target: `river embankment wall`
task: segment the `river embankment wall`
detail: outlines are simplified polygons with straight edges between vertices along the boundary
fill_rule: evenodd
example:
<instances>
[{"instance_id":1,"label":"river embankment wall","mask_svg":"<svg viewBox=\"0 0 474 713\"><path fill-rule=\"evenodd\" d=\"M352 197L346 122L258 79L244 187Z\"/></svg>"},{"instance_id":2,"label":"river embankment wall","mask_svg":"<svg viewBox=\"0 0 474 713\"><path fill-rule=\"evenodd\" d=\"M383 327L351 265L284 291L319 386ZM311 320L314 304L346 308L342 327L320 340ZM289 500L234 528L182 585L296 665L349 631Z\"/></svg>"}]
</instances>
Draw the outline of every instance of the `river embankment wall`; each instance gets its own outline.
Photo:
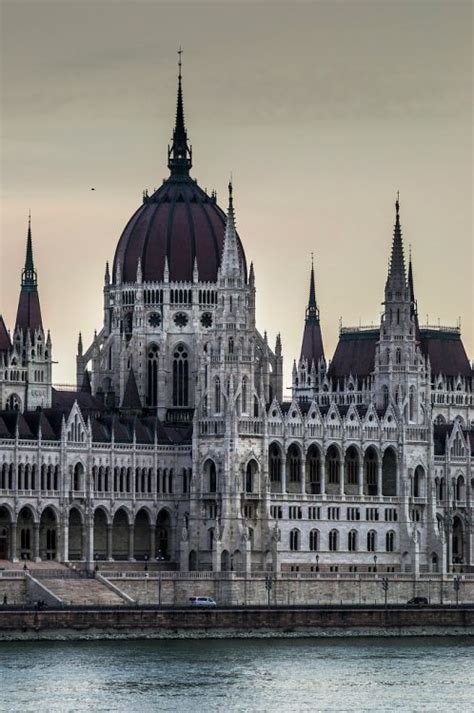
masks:
<instances>
[{"instance_id":1,"label":"river embankment wall","mask_svg":"<svg viewBox=\"0 0 474 713\"><path fill-rule=\"evenodd\" d=\"M417 609L401 608L331 608L323 607L311 609L282 607L281 608L177 609L62 609L39 611L0 610L0 640L48 640L155 638L169 639L176 638L309 637L363 636L425 636L474 635L474 607L440 608L430 607Z\"/></svg>"}]
</instances>

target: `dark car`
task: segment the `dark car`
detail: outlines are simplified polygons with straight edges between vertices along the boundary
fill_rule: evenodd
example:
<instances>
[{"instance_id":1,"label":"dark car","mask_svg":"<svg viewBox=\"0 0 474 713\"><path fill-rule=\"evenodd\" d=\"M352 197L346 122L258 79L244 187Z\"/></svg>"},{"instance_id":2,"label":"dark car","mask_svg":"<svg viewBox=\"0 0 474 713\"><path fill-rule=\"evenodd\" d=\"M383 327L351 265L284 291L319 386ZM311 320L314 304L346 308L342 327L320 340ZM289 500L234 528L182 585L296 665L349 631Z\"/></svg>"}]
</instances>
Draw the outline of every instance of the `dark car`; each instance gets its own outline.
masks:
<instances>
[{"instance_id":1,"label":"dark car","mask_svg":"<svg viewBox=\"0 0 474 713\"><path fill-rule=\"evenodd\" d=\"M407 601L407 606L414 606L418 607L425 606L429 604L428 600L426 597L416 596L418 597L414 597Z\"/></svg>"}]
</instances>

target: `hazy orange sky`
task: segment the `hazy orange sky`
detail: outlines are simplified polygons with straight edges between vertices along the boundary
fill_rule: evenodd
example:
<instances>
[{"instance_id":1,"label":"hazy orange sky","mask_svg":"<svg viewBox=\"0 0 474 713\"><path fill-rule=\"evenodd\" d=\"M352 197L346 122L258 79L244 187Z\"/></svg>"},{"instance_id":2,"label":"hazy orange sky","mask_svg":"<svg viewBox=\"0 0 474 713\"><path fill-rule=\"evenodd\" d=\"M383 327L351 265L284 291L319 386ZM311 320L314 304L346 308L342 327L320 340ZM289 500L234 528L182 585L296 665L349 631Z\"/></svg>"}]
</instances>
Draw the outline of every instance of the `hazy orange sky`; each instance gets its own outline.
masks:
<instances>
[{"instance_id":1,"label":"hazy orange sky","mask_svg":"<svg viewBox=\"0 0 474 713\"><path fill-rule=\"evenodd\" d=\"M111 260L122 229L141 201L142 189L157 187L168 174L166 162L175 109L177 48L182 44L186 124L193 149L193 174L203 188L217 189L219 202L225 209L227 181L232 170L238 229L256 273L258 326L268 331L271 344L281 330L288 386L292 362L299 352L308 285L310 254L314 250L318 297L327 359L331 357L337 341L340 315L344 325L379 323L391 239L396 191L400 190L402 227L406 244L412 244L416 294L422 323L455 324L460 316L466 350L473 356L472 2L399 1L265 2L163 2L139 0L1 0L1 256L0 311L13 327L24 255L28 209L32 211L33 239L44 325L52 331L56 383L74 382L77 333L82 330L85 346L102 323L102 289L105 260Z\"/></svg>"}]
</instances>

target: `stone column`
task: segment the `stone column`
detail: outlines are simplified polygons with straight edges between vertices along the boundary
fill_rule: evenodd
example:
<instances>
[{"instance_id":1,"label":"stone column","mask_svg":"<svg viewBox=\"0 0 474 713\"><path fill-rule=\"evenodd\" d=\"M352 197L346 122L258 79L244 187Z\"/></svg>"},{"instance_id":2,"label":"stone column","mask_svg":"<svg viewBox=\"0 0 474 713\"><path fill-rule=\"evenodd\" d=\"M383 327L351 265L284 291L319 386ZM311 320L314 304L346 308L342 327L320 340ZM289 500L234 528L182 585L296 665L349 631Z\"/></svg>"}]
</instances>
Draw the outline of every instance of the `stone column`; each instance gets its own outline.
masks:
<instances>
[{"instance_id":1,"label":"stone column","mask_svg":"<svg viewBox=\"0 0 474 713\"><path fill-rule=\"evenodd\" d=\"M60 527L61 527L61 549L60 547L61 554L59 558L64 562L67 562L69 559L69 519L67 515L65 515L62 520Z\"/></svg>"},{"instance_id":2,"label":"stone column","mask_svg":"<svg viewBox=\"0 0 474 713\"><path fill-rule=\"evenodd\" d=\"M154 561L156 557L156 524L151 524L149 528L149 555L150 561Z\"/></svg>"},{"instance_id":3,"label":"stone column","mask_svg":"<svg viewBox=\"0 0 474 713\"><path fill-rule=\"evenodd\" d=\"M40 558L40 523L33 523L33 561L37 562L41 561Z\"/></svg>"},{"instance_id":4,"label":"stone column","mask_svg":"<svg viewBox=\"0 0 474 713\"><path fill-rule=\"evenodd\" d=\"M15 522L10 524L10 559L14 562L18 562L17 549L17 523Z\"/></svg>"},{"instance_id":5,"label":"stone column","mask_svg":"<svg viewBox=\"0 0 474 713\"><path fill-rule=\"evenodd\" d=\"M342 497L344 494L344 487L345 473L344 460L338 462L339 486L339 493Z\"/></svg>"},{"instance_id":6,"label":"stone column","mask_svg":"<svg viewBox=\"0 0 474 713\"><path fill-rule=\"evenodd\" d=\"M107 561L113 561L113 524L107 524L106 543L106 555Z\"/></svg>"},{"instance_id":7,"label":"stone column","mask_svg":"<svg viewBox=\"0 0 474 713\"><path fill-rule=\"evenodd\" d=\"M326 490L326 463L325 456L323 456L323 457L320 461L320 490L321 494L325 494Z\"/></svg>"},{"instance_id":8,"label":"stone column","mask_svg":"<svg viewBox=\"0 0 474 713\"><path fill-rule=\"evenodd\" d=\"M282 493L287 493L287 472L288 460L287 456L285 456L281 463L281 483Z\"/></svg>"},{"instance_id":9,"label":"stone column","mask_svg":"<svg viewBox=\"0 0 474 713\"><path fill-rule=\"evenodd\" d=\"M382 460L380 457L377 464L377 495L380 497L382 494Z\"/></svg>"},{"instance_id":10,"label":"stone column","mask_svg":"<svg viewBox=\"0 0 474 713\"><path fill-rule=\"evenodd\" d=\"M358 495L363 497L364 493L364 461L362 456L361 458L358 465Z\"/></svg>"},{"instance_id":11,"label":"stone column","mask_svg":"<svg viewBox=\"0 0 474 713\"><path fill-rule=\"evenodd\" d=\"M93 516L89 516L85 518L84 530L85 540L85 545L84 556L87 563L89 569L93 569L94 559L94 520Z\"/></svg>"},{"instance_id":12,"label":"stone column","mask_svg":"<svg viewBox=\"0 0 474 713\"><path fill-rule=\"evenodd\" d=\"M131 562L135 561L134 556L134 525L129 525L129 554L128 558L130 562Z\"/></svg>"},{"instance_id":13,"label":"stone column","mask_svg":"<svg viewBox=\"0 0 474 713\"><path fill-rule=\"evenodd\" d=\"M300 467L301 489L301 493L304 495L306 492L306 460L303 456L301 459Z\"/></svg>"}]
</instances>

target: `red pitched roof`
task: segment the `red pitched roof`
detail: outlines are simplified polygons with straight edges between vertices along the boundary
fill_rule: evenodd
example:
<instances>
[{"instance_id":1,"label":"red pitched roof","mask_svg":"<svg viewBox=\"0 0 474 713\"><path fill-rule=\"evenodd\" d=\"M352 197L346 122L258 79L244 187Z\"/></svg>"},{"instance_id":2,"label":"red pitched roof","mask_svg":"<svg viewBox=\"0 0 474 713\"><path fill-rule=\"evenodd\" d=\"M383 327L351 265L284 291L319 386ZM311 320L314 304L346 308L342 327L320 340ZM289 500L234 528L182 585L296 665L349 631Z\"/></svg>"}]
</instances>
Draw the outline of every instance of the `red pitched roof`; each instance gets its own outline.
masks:
<instances>
[{"instance_id":1,"label":"red pitched roof","mask_svg":"<svg viewBox=\"0 0 474 713\"><path fill-rule=\"evenodd\" d=\"M362 377L367 376L373 372L375 364L375 357L376 345L379 339L379 329L359 331L342 333L328 371L328 376L336 378L352 375Z\"/></svg>"},{"instance_id":2,"label":"red pitched roof","mask_svg":"<svg viewBox=\"0 0 474 713\"><path fill-rule=\"evenodd\" d=\"M471 366L459 333L454 331L445 331L433 329L421 329L421 348L423 353L428 356L430 361L432 374L437 375L441 374L447 376L455 377L460 376L468 378L472 376Z\"/></svg>"},{"instance_id":3,"label":"red pitched roof","mask_svg":"<svg viewBox=\"0 0 474 713\"><path fill-rule=\"evenodd\" d=\"M39 297L38 293L36 289L33 290L22 288L20 294L17 312L15 328L19 328L25 331L29 329L33 333L37 328L42 329L42 321Z\"/></svg>"}]
</instances>

